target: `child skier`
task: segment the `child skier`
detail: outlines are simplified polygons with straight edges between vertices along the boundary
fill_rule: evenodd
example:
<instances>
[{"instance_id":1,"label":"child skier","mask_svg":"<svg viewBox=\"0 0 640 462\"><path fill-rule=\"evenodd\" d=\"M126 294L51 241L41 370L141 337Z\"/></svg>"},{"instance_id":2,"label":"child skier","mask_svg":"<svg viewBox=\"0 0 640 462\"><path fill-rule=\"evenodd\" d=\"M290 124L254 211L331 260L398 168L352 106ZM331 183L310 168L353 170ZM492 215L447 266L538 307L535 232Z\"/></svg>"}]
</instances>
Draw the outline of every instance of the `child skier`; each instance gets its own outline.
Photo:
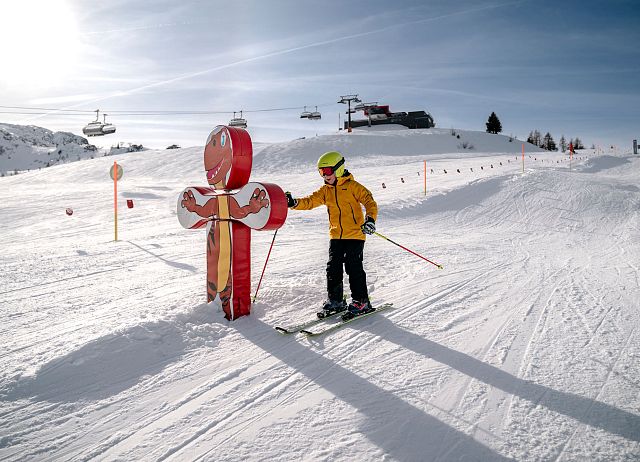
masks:
<instances>
[{"instance_id":1,"label":"child skier","mask_svg":"<svg viewBox=\"0 0 640 462\"><path fill-rule=\"evenodd\" d=\"M330 235L329 257L326 269L328 299L318 317L322 318L335 313L348 310L343 316L345 320L374 310L369 301L365 272L363 268L363 252L366 235L375 233L375 221L377 217L377 205L370 191L356 181L345 168L345 158L338 152L332 151L324 154L318 159L317 167L324 180L324 185L307 197L296 199L287 191L286 195L289 208L300 210L309 210L325 204L329 213ZM352 301L348 306L343 298L343 264L349 279ZM362 213L362 205L365 209L366 217Z\"/></svg>"}]
</instances>

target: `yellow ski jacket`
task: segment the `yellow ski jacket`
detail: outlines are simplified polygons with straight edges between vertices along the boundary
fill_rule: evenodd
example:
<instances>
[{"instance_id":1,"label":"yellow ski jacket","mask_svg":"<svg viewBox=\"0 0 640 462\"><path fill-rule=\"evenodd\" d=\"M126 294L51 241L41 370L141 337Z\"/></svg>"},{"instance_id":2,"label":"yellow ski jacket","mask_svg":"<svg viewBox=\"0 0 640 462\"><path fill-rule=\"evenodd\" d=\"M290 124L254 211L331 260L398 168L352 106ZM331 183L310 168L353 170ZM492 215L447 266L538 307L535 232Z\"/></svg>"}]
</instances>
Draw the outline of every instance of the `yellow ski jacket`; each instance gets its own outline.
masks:
<instances>
[{"instance_id":1,"label":"yellow ski jacket","mask_svg":"<svg viewBox=\"0 0 640 462\"><path fill-rule=\"evenodd\" d=\"M362 210L363 205L367 215L377 220L377 205L370 191L355 180L351 174L347 172L344 176L338 178L335 186L325 184L319 189L307 197L297 199L297 205L292 208L299 210L309 210L325 204L328 210L330 226L330 239L354 239L365 240L366 236L360 228L365 219Z\"/></svg>"}]
</instances>

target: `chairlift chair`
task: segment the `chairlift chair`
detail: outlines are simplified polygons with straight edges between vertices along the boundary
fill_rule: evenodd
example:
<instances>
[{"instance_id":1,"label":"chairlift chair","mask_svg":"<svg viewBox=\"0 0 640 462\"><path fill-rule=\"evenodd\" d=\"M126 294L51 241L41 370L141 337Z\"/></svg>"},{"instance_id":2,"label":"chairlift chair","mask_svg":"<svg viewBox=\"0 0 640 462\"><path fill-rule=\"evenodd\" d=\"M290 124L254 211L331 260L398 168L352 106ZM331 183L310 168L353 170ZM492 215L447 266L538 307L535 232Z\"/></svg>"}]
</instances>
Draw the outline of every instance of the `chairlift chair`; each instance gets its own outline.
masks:
<instances>
[{"instance_id":1,"label":"chairlift chair","mask_svg":"<svg viewBox=\"0 0 640 462\"><path fill-rule=\"evenodd\" d=\"M316 105L316 109L313 113L312 111L308 117L309 120L320 120L321 118L321 113L317 111L317 107Z\"/></svg>"},{"instance_id":2,"label":"chairlift chair","mask_svg":"<svg viewBox=\"0 0 640 462\"><path fill-rule=\"evenodd\" d=\"M300 115L300 118L306 118L308 119L311 115L312 114L311 112L306 110L306 106L304 106L304 110L303 111Z\"/></svg>"},{"instance_id":3,"label":"chairlift chair","mask_svg":"<svg viewBox=\"0 0 640 462\"><path fill-rule=\"evenodd\" d=\"M103 129L104 124L99 121L99 109L94 112L96 112L96 120L88 123L83 129L83 134L88 137L95 136L104 136Z\"/></svg>"},{"instance_id":4,"label":"chairlift chair","mask_svg":"<svg viewBox=\"0 0 640 462\"><path fill-rule=\"evenodd\" d=\"M112 134L116 132L116 127L115 125L110 123L106 123L106 116L109 114L103 114L103 125L101 130L104 136L105 135Z\"/></svg>"},{"instance_id":5,"label":"chairlift chair","mask_svg":"<svg viewBox=\"0 0 640 462\"><path fill-rule=\"evenodd\" d=\"M229 121L228 125L232 127L247 128L247 123L246 119L242 118L242 111L240 111L240 116L238 119L236 116L236 112L232 113L234 114L233 118Z\"/></svg>"}]
</instances>

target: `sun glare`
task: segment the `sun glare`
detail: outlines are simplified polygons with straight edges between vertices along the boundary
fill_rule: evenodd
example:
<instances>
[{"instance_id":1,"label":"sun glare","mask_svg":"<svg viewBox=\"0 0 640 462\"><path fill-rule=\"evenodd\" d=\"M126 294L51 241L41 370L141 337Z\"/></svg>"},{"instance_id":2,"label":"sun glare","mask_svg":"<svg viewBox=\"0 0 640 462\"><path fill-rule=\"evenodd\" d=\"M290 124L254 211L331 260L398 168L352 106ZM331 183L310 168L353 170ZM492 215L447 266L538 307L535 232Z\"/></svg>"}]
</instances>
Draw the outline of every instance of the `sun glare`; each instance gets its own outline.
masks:
<instances>
[{"instance_id":1,"label":"sun glare","mask_svg":"<svg viewBox=\"0 0 640 462\"><path fill-rule=\"evenodd\" d=\"M0 83L8 87L19 87L46 88L63 80L75 67L79 52L79 36L75 17L67 2L63 0L17 0L2 3L3 24L0 28L0 43L3 63L0 73Z\"/></svg>"}]
</instances>

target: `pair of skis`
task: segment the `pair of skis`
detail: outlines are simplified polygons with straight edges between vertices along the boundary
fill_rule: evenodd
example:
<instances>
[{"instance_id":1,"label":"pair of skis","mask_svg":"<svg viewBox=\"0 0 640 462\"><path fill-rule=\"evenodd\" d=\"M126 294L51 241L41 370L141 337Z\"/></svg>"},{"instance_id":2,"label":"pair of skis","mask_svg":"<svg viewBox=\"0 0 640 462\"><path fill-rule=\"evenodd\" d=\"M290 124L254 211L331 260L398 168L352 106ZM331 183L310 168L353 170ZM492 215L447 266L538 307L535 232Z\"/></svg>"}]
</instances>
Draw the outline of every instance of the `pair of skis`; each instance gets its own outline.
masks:
<instances>
[{"instance_id":1,"label":"pair of skis","mask_svg":"<svg viewBox=\"0 0 640 462\"><path fill-rule=\"evenodd\" d=\"M364 314L356 316L347 320L341 318L345 311L332 314L321 319L320 318L287 327L276 326L275 329L279 332L286 335L290 334L301 333L309 337L319 336L339 329L350 323L372 315L389 309L393 306L390 302L375 308L374 310ZM321 328L312 330L311 327L322 324ZM337 321L332 323L333 320Z\"/></svg>"}]
</instances>

